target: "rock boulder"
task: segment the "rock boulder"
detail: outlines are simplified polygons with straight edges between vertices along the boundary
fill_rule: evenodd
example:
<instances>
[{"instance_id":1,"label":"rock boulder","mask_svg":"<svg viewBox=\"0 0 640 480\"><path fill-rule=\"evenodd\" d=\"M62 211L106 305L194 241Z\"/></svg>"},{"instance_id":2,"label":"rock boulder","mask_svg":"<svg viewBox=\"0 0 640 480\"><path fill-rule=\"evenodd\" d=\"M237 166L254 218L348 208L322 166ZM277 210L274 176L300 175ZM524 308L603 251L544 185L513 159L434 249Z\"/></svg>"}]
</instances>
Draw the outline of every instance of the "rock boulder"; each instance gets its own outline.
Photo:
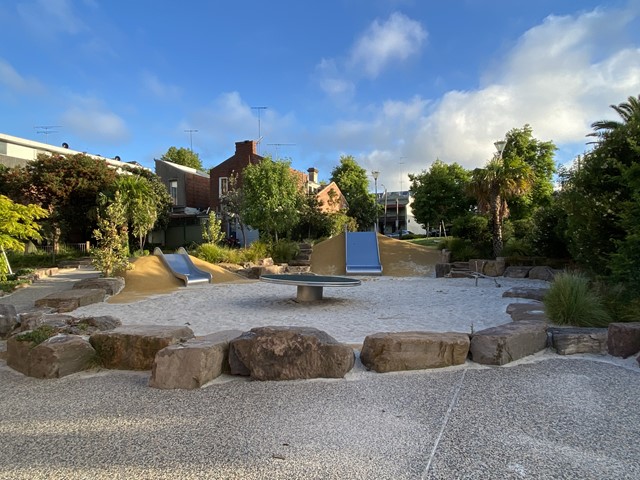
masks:
<instances>
[{"instance_id":1,"label":"rock boulder","mask_svg":"<svg viewBox=\"0 0 640 480\"><path fill-rule=\"evenodd\" d=\"M377 333L366 337L361 351L360 358L365 367L380 373L396 371L446 367L447 366L463 364L466 360L470 343L468 334L454 333L420 332L400 332L398 333Z\"/></svg>"},{"instance_id":2,"label":"rock boulder","mask_svg":"<svg viewBox=\"0 0 640 480\"><path fill-rule=\"evenodd\" d=\"M342 378L353 367L355 359L353 349L349 346L338 342L325 332L309 327L259 327L243 334L230 342L229 361L232 375L248 375L257 380L285 380L319 378Z\"/></svg>"},{"instance_id":3,"label":"rock boulder","mask_svg":"<svg viewBox=\"0 0 640 480\"><path fill-rule=\"evenodd\" d=\"M548 288L520 287L513 287L503 293L503 297L517 298L521 298L539 301L542 301L544 297L548 291Z\"/></svg>"},{"instance_id":4,"label":"rock boulder","mask_svg":"<svg viewBox=\"0 0 640 480\"><path fill-rule=\"evenodd\" d=\"M18 323L18 318L15 306L8 304L0 304L0 338L3 338L7 336L17 327Z\"/></svg>"},{"instance_id":5,"label":"rock boulder","mask_svg":"<svg viewBox=\"0 0 640 480\"><path fill-rule=\"evenodd\" d=\"M490 365L503 365L510 362L538 352L545 349L547 341L546 326L544 322L528 320L488 328L476 333L471 338L470 349L472 360L478 363Z\"/></svg>"},{"instance_id":6,"label":"rock boulder","mask_svg":"<svg viewBox=\"0 0 640 480\"><path fill-rule=\"evenodd\" d=\"M607 328L552 327L548 329L551 334L553 348L561 355L570 355L584 353L606 354L607 350Z\"/></svg>"},{"instance_id":7,"label":"rock boulder","mask_svg":"<svg viewBox=\"0 0 640 480\"><path fill-rule=\"evenodd\" d=\"M106 295L104 289L72 289L66 291L53 293L41 299L36 300L35 305L38 307L51 307L60 313L69 312L83 306L104 301Z\"/></svg>"},{"instance_id":8,"label":"rock boulder","mask_svg":"<svg viewBox=\"0 0 640 480\"><path fill-rule=\"evenodd\" d=\"M106 295L111 296L116 295L125 287L125 280L121 277L97 277L95 278L87 278L79 281L74 284L73 289L100 289L104 290Z\"/></svg>"},{"instance_id":9,"label":"rock boulder","mask_svg":"<svg viewBox=\"0 0 640 480\"><path fill-rule=\"evenodd\" d=\"M608 327L608 353L613 356L626 358L640 351L640 322L631 322L627 323L611 323Z\"/></svg>"}]
</instances>

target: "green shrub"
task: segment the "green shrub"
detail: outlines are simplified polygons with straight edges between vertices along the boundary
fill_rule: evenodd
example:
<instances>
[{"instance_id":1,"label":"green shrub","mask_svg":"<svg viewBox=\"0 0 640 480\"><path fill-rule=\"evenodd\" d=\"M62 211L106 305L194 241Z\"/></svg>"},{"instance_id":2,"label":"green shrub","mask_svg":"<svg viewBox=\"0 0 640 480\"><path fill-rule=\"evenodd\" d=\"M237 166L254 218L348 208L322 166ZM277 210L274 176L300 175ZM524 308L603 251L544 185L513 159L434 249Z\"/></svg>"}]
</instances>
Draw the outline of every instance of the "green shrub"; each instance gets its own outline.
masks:
<instances>
[{"instance_id":1,"label":"green shrub","mask_svg":"<svg viewBox=\"0 0 640 480\"><path fill-rule=\"evenodd\" d=\"M251 244L248 248L242 250L242 257L244 262L255 262L266 257L270 256L270 247L269 243L262 241L256 241Z\"/></svg>"},{"instance_id":2,"label":"green shrub","mask_svg":"<svg viewBox=\"0 0 640 480\"><path fill-rule=\"evenodd\" d=\"M194 256L209 263L235 263L229 261L231 257L231 249L214 243L206 243L198 246L193 253Z\"/></svg>"},{"instance_id":3,"label":"green shrub","mask_svg":"<svg viewBox=\"0 0 640 480\"><path fill-rule=\"evenodd\" d=\"M572 272L567 272L556 275L544 299L545 313L554 324L563 325L571 325L585 327L605 327L613 320L607 311L603 300L596 290L590 286L589 280L583 274Z\"/></svg>"},{"instance_id":4,"label":"green shrub","mask_svg":"<svg viewBox=\"0 0 640 480\"><path fill-rule=\"evenodd\" d=\"M26 342L33 342L36 346L57 334L56 333L55 329L49 325L41 325L35 329L17 335L16 338L17 341Z\"/></svg>"},{"instance_id":5,"label":"green shrub","mask_svg":"<svg viewBox=\"0 0 640 480\"><path fill-rule=\"evenodd\" d=\"M285 239L281 239L276 242L272 244L270 250L271 256L275 263L279 264L284 263L289 263L297 256L299 252L299 248L298 243Z\"/></svg>"},{"instance_id":6,"label":"green shrub","mask_svg":"<svg viewBox=\"0 0 640 480\"><path fill-rule=\"evenodd\" d=\"M528 243L523 239L513 237L508 241L506 242L503 248L502 255L506 257L513 256L519 256L523 257L531 255L531 249Z\"/></svg>"},{"instance_id":7,"label":"green shrub","mask_svg":"<svg viewBox=\"0 0 640 480\"><path fill-rule=\"evenodd\" d=\"M481 252L473 244L470 240L456 237L449 237L438 244L438 249L448 249L451 253L451 262L466 261L472 258L482 258Z\"/></svg>"}]
</instances>

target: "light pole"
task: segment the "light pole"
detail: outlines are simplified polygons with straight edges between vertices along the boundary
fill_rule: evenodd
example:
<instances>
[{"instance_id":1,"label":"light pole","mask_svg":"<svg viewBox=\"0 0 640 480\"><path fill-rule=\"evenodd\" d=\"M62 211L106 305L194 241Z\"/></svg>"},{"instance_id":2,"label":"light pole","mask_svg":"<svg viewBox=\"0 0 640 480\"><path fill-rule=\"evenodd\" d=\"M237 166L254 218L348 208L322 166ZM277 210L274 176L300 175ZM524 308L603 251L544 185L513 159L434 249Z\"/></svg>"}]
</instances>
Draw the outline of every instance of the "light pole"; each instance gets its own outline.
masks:
<instances>
[{"instance_id":1,"label":"light pole","mask_svg":"<svg viewBox=\"0 0 640 480\"><path fill-rule=\"evenodd\" d=\"M507 142L506 140L499 140L493 143L497 151L498 155L498 159L501 159Z\"/></svg>"},{"instance_id":2,"label":"light pole","mask_svg":"<svg viewBox=\"0 0 640 480\"><path fill-rule=\"evenodd\" d=\"M380 172L378 171L372 171L371 173L374 179L375 202L375 217L374 230L377 234L378 230L378 207L377 186L377 180Z\"/></svg>"}]
</instances>

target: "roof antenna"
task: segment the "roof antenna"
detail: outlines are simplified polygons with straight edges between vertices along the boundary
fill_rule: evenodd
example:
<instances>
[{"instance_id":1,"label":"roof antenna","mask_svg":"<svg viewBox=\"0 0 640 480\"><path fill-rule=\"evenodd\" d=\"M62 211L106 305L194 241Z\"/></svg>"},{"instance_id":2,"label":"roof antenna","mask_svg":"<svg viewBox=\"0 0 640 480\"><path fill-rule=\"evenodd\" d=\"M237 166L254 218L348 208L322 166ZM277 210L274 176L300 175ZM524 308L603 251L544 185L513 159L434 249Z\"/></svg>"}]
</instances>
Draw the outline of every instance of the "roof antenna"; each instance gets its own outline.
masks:
<instances>
[{"instance_id":1,"label":"roof antenna","mask_svg":"<svg viewBox=\"0 0 640 480\"><path fill-rule=\"evenodd\" d=\"M258 154L260 153L259 146L262 139L263 138L261 134L261 110L265 110L269 107L265 106L255 106L250 108L253 110L256 110L258 115L258 140L256 143L258 147Z\"/></svg>"}]
</instances>

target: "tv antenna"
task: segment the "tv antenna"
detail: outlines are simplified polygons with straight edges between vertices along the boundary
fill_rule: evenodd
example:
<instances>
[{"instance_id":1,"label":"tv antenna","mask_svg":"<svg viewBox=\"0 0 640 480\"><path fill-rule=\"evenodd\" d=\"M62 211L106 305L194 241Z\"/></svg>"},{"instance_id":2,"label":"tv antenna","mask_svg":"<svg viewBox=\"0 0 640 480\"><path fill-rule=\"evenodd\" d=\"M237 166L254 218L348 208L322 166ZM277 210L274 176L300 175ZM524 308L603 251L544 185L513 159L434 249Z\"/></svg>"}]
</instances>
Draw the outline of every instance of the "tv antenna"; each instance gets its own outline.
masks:
<instances>
[{"instance_id":1,"label":"tv antenna","mask_svg":"<svg viewBox=\"0 0 640 480\"><path fill-rule=\"evenodd\" d=\"M276 161L278 160L278 151L279 147L284 146L294 146L297 144L293 143L270 143L266 145L273 146L275 146L275 156L273 160Z\"/></svg>"},{"instance_id":2,"label":"tv antenna","mask_svg":"<svg viewBox=\"0 0 640 480\"><path fill-rule=\"evenodd\" d=\"M254 106L250 108L257 111L258 121L258 139L259 139L257 143L258 147L258 154L260 153L259 149L260 141L262 140L261 129L261 110L265 110L269 107L265 106Z\"/></svg>"},{"instance_id":3,"label":"tv antenna","mask_svg":"<svg viewBox=\"0 0 640 480\"><path fill-rule=\"evenodd\" d=\"M48 135L53 133L57 133L57 129L62 128L61 126L49 125L45 126L34 126L35 129L37 134L44 134L45 136L45 143L48 143Z\"/></svg>"},{"instance_id":4,"label":"tv antenna","mask_svg":"<svg viewBox=\"0 0 640 480\"><path fill-rule=\"evenodd\" d=\"M186 129L188 130L184 130L184 132L189 134L190 142L190 148L191 152L193 152L192 143L192 135L193 133L197 133L199 131L196 129Z\"/></svg>"}]
</instances>

